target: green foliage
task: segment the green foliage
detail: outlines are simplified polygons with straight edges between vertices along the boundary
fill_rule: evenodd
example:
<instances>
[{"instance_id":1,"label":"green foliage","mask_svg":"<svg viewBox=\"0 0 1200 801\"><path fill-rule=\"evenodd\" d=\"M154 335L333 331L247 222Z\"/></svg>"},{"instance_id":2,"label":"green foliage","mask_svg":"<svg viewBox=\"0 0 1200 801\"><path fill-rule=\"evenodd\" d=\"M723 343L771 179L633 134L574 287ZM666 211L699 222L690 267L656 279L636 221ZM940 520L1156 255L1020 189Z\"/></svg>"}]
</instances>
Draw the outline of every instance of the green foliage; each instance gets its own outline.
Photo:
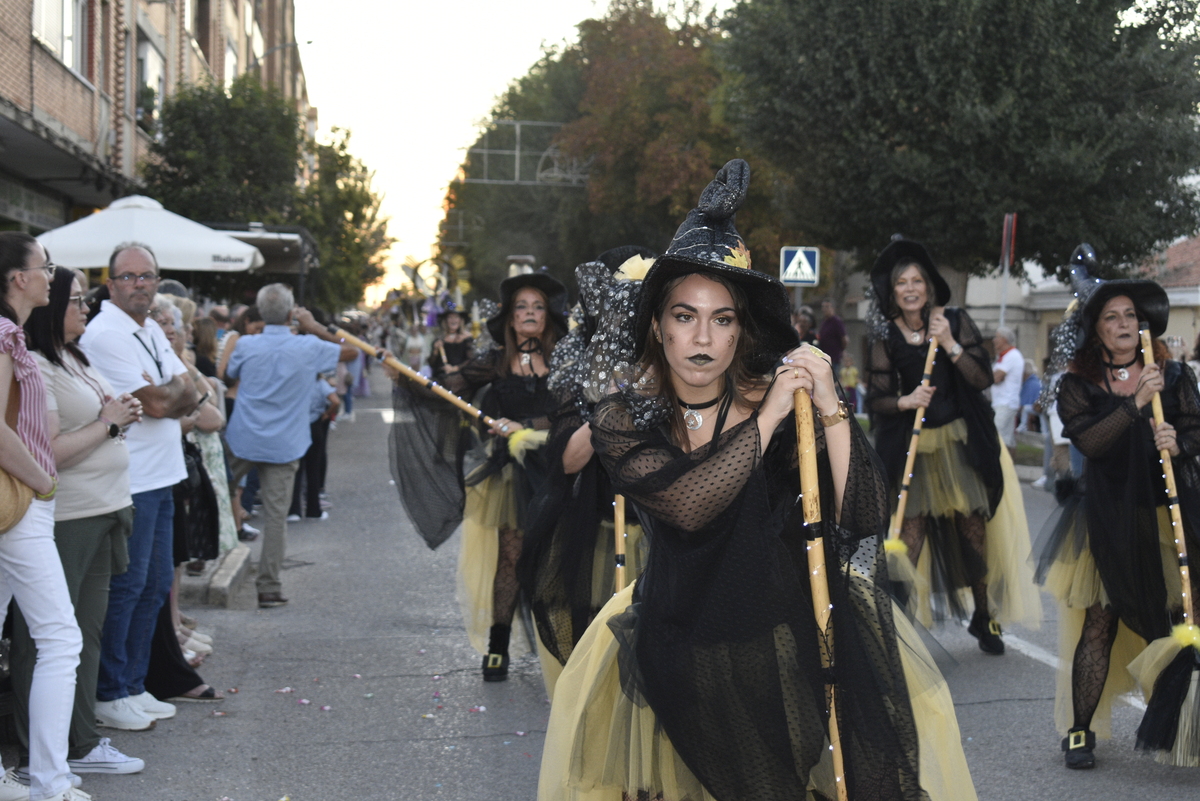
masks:
<instances>
[{"instance_id":1,"label":"green foliage","mask_svg":"<svg viewBox=\"0 0 1200 801\"><path fill-rule=\"evenodd\" d=\"M317 174L304 190L296 207L295 221L309 230L317 241L321 268L309 276L312 282L309 295L313 303L336 312L362 301L364 288L384 275L382 256L395 240L386 234L387 219L379 215L381 198L371 188L372 173L349 152L350 132L333 128L334 142L316 147Z\"/></svg>"},{"instance_id":2,"label":"green foliage","mask_svg":"<svg viewBox=\"0 0 1200 801\"><path fill-rule=\"evenodd\" d=\"M737 222L761 269L770 269L786 236L772 202L780 180L769 166L739 147L711 98L722 79L711 53L720 34L712 17L701 15L698 3L681 3L673 13L657 13L649 0L614 0L604 18L581 22L578 43L548 51L526 76L515 82L493 110L493 118L566 122L553 142L567 158L591 161L587 187L479 185L455 180L447 193L448 222L460 214L477 224L462 252L471 271L473 296L493 296L509 254L530 253L571 286L574 267L617 245L640 244L661 252L716 170L733 156L748 158L755 170L751 196ZM482 177L484 168L478 155L468 154L461 177ZM505 148L503 128L495 126L487 133L491 148ZM531 175L534 165L522 164L522 176ZM453 252L443 234L443 256ZM488 177L496 178L495 164L488 164Z\"/></svg>"},{"instance_id":3,"label":"green foliage","mask_svg":"<svg viewBox=\"0 0 1200 801\"><path fill-rule=\"evenodd\" d=\"M169 209L197 221L287 223L297 196L296 178L301 152L301 130L298 112L274 87L264 88L255 76L246 72L226 89L213 83L185 85L163 102L161 138L150 147L152 157L143 170L147 191Z\"/></svg>"},{"instance_id":4,"label":"green foliage","mask_svg":"<svg viewBox=\"0 0 1200 801\"><path fill-rule=\"evenodd\" d=\"M1090 241L1108 265L1134 265L1175 237L1200 230L1200 191L1183 179L1200 169L1200 135L1196 117L1200 94L1200 47L1195 28L1197 2L1099 0L757 0L738 4L725 21L728 37L721 52L727 75L726 101L740 134L790 175L784 200L796 223L829 247L858 250L868 260L895 231L926 242L939 262L972 272L984 272L997 261L1004 213L1018 212L1017 258L1033 258L1050 267L1064 264L1079 241ZM1141 16L1126 13L1135 4Z\"/></svg>"},{"instance_id":5,"label":"green foliage","mask_svg":"<svg viewBox=\"0 0 1200 801\"><path fill-rule=\"evenodd\" d=\"M387 220L379 215L380 198L371 191L371 172L348 152L349 132L333 129L334 142L312 148L317 171L305 188L298 185L304 141L299 117L293 105L272 86L265 87L249 72L237 78L227 90L214 84L185 85L162 104L162 137L151 146L152 159L143 166L147 192L172 211L201 222L246 224L253 222L306 226L317 242L321 267L307 276L306 302L335 312L361 301L365 287L382 275L381 256L393 242L386 234ZM188 277L193 288L208 296L246 301L265 283L278 280L295 284L299 276L257 273L197 274Z\"/></svg>"}]
</instances>

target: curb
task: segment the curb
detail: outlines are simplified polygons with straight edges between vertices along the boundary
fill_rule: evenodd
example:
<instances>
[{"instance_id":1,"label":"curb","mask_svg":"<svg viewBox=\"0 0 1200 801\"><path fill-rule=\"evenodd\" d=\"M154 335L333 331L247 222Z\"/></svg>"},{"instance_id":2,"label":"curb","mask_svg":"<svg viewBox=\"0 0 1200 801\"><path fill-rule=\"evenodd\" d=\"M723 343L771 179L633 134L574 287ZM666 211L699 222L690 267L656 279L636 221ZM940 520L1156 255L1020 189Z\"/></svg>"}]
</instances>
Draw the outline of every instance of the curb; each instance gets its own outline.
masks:
<instances>
[{"instance_id":1,"label":"curb","mask_svg":"<svg viewBox=\"0 0 1200 801\"><path fill-rule=\"evenodd\" d=\"M228 608L234 593L249 569L251 550L245 544L239 543L236 547L225 553L221 559L215 562L215 569L199 577L184 576L180 583L180 603L214 605Z\"/></svg>"}]
</instances>

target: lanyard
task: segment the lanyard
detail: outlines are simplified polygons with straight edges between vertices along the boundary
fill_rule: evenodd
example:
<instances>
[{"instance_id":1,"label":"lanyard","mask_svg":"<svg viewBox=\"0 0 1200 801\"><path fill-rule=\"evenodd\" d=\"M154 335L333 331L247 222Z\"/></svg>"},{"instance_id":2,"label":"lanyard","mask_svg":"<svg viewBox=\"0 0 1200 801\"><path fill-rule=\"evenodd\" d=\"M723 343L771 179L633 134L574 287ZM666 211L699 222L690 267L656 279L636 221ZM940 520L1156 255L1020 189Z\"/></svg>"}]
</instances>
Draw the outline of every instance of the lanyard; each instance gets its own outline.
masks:
<instances>
[{"instance_id":1,"label":"lanyard","mask_svg":"<svg viewBox=\"0 0 1200 801\"><path fill-rule=\"evenodd\" d=\"M132 333L134 337L153 360L157 368L160 379L164 377L162 361L160 359L156 354L138 335L139 332L136 331Z\"/></svg>"}]
</instances>

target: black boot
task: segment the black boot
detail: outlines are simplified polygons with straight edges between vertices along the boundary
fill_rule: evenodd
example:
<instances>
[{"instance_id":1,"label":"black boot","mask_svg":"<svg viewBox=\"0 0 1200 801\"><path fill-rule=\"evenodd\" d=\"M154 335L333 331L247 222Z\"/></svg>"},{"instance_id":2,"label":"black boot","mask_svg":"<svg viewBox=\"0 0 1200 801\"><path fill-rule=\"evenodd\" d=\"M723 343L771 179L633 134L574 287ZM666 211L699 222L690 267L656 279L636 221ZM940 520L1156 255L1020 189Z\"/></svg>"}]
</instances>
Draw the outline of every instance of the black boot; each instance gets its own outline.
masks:
<instances>
[{"instance_id":1,"label":"black boot","mask_svg":"<svg viewBox=\"0 0 1200 801\"><path fill-rule=\"evenodd\" d=\"M1070 730L1067 737L1062 740L1061 748L1065 753L1065 763L1067 768L1074 769L1089 769L1095 766L1094 748L1095 744L1095 734L1086 728L1076 727Z\"/></svg>"},{"instance_id":2,"label":"black boot","mask_svg":"<svg viewBox=\"0 0 1200 801\"><path fill-rule=\"evenodd\" d=\"M981 650L992 655L1004 655L1005 647L1001 637L1002 631L1000 625L987 614L985 610L976 609L968 629L969 633L978 639Z\"/></svg>"},{"instance_id":3,"label":"black boot","mask_svg":"<svg viewBox=\"0 0 1200 801\"><path fill-rule=\"evenodd\" d=\"M484 681L495 682L506 680L509 662L508 649L511 630L511 626L498 624L491 627L488 652L483 659L482 671Z\"/></svg>"}]
</instances>

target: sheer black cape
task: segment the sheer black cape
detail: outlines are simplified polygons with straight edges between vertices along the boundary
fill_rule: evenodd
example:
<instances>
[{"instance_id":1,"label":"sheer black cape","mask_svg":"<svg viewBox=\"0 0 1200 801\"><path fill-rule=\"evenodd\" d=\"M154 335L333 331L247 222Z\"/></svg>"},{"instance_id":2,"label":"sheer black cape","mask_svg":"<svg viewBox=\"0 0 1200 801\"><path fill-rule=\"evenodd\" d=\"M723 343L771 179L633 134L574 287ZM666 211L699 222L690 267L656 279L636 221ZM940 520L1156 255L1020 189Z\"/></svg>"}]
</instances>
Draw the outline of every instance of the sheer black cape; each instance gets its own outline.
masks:
<instances>
[{"instance_id":1,"label":"sheer black cape","mask_svg":"<svg viewBox=\"0 0 1200 801\"><path fill-rule=\"evenodd\" d=\"M638 583L634 605L609 623L622 647L621 674L626 693L637 702L649 704L684 763L720 801L798 801L805 798L810 769L821 759L826 734L825 671L822 666L807 574L806 535L799 506L794 425L785 421L762 454L756 415L720 434L717 440L688 454L670 443L664 425L637 426L644 417L632 392L601 400L592 423L593 443L617 490L637 503L651 543L649 566ZM877 458L853 419L853 445L840 525L822 523L830 574L839 716L850 796L857 799L924 799L918 776L917 735L895 637L881 537L887 522L887 487ZM824 519L834 521L833 489L822 427L817 428Z\"/></svg>"}]
</instances>

